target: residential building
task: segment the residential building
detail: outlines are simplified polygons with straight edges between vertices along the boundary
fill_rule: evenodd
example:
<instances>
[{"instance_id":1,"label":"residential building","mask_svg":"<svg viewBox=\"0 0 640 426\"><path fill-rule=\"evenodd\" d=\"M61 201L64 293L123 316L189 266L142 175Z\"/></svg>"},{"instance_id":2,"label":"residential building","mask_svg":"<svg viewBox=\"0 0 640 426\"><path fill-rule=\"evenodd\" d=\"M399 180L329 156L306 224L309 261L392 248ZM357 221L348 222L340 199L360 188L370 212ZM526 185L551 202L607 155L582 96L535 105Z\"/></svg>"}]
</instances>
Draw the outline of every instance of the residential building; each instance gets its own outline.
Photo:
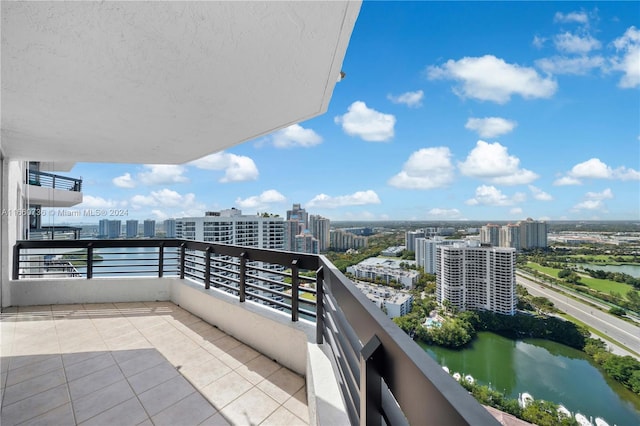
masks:
<instances>
[{"instance_id":1,"label":"residential building","mask_svg":"<svg viewBox=\"0 0 640 426\"><path fill-rule=\"evenodd\" d=\"M107 219L101 219L100 221L99 219L98 232L98 238L107 238L109 233L109 220Z\"/></svg>"},{"instance_id":2,"label":"residential building","mask_svg":"<svg viewBox=\"0 0 640 426\"><path fill-rule=\"evenodd\" d=\"M414 299L412 295L408 292L403 290L399 290L386 286L356 282L355 284L358 289L364 293L367 298L383 310L389 318L401 317L411 312L412 306Z\"/></svg>"},{"instance_id":3,"label":"residential building","mask_svg":"<svg viewBox=\"0 0 640 426\"><path fill-rule=\"evenodd\" d=\"M165 237L168 238L176 238L176 220L174 219L168 219L164 221L164 225Z\"/></svg>"},{"instance_id":4,"label":"residential building","mask_svg":"<svg viewBox=\"0 0 640 426\"><path fill-rule=\"evenodd\" d=\"M539 248L546 248L548 245L547 241L548 229L548 224L543 221L535 221L531 218L528 218L524 221L518 222L520 230L520 247L525 250Z\"/></svg>"},{"instance_id":5,"label":"residential building","mask_svg":"<svg viewBox=\"0 0 640 426\"><path fill-rule=\"evenodd\" d=\"M367 247L368 241L366 236L359 236L352 233L341 230L330 230L330 249L338 251L345 251L351 249L358 249Z\"/></svg>"},{"instance_id":6,"label":"residential building","mask_svg":"<svg viewBox=\"0 0 640 426\"><path fill-rule=\"evenodd\" d=\"M420 238L416 240L416 246L415 257L418 267L421 267L425 273L436 274L437 247L443 245L465 244L464 240L445 239L439 236L435 236L431 238Z\"/></svg>"},{"instance_id":7,"label":"residential building","mask_svg":"<svg viewBox=\"0 0 640 426\"><path fill-rule=\"evenodd\" d=\"M111 239L120 238L120 237L122 233L122 224L120 220L108 220L107 225L107 238Z\"/></svg>"},{"instance_id":8,"label":"residential building","mask_svg":"<svg viewBox=\"0 0 640 426\"><path fill-rule=\"evenodd\" d=\"M381 255L383 256L396 257L400 257L405 250L405 246L391 246L381 251Z\"/></svg>"},{"instance_id":9,"label":"residential building","mask_svg":"<svg viewBox=\"0 0 640 426\"><path fill-rule=\"evenodd\" d=\"M295 243L296 236L300 234L301 230L299 221L295 219L289 219L284 222L284 249L288 251L295 251L296 241Z\"/></svg>"},{"instance_id":10,"label":"residential building","mask_svg":"<svg viewBox=\"0 0 640 426\"><path fill-rule=\"evenodd\" d=\"M330 241L330 220L319 215L310 215L309 218L309 229L313 235L318 241L319 252L325 252L329 249Z\"/></svg>"},{"instance_id":11,"label":"residential building","mask_svg":"<svg viewBox=\"0 0 640 426\"><path fill-rule=\"evenodd\" d=\"M301 207L301 204L293 204L292 209L287 211L286 218L288 220L297 220L300 226L299 233L306 229L308 229L309 221L308 214L305 209Z\"/></svg>"},{"instance_id":12,"label":"residential building","mask_svg":"<svg viewBox=\"0 0 640 426\"><path fill-rule=\"evenodd\" d=\"M125 226L126 230L125 234L127 239L128 238L136 238L138 234L138 221L136 220L127 220Z\"/></svg>"},{"instance_id":13,"label":"residential building","mask_svg":"<svg viewBox=\"0 0 640 426\"><path fill-rule=\"evenodd\" d=\"M295 238L295 246L293 251L301 253L319 254L319 242L307 229L304 233L298 234Z\"/></svg>"},{"instance_id":14,"label":"residential building","mask_svg":"<svg viewBox=\"0 0 640 426\"><path fill-rule=\"evenodd\" d=\"M514 248L519 252L521 248L520 235L520 226L517 224L508 224L501 227L500 234L500 247L509 247Z\"/></svg>"},{"instance_id":15,"label":"residential building","mask_svg":"<svg viewBox=\"0 0 640 426\"><path fill-rule=\"evenodd\" d=\"M419 276L419 272L415 270L402 268L400 264L405 263L411 265L416 263L413 261L405 261L382 258L368 258L357 264L347 267L346 272L351 274L357 279L361 279L368 280L373 282L378 281L388 285L394 282L400 284L406 288L412 288Z\"/></svg>"},{"instance_id":16,"label":"residential building","mask_svg":"<svg viewBox=\"0 0 640 426\"><path fill-rule=\"evenodd\" d=\"M416 250L415 243L416 239L425 237L425 231L423 230L416 230L414 231L406 231L405 234L405 244L406 250L413 252L417 251Z\"/></svg>"},{"instance_id":17,"label":"residential building","mask_svg":"<svg viewBox=\"0 0 640 426\"><path fill-rule=\"evenodd\" d=\"M517 301L515 272L516 258L516 250L512 248L505 248L475 245L466 245L456 244L452 246L439 246L437 258L436 289L436 299L441 304L446 300L455 308L460 311L471 310L485 310L507 315L515 314Z\"/></svg>"},{"instance_id":18,"label":"residential building","mask_svg":"<svg viewBox=\"0 0 640 426\"><path fill-rule=\"evenodd\" d=\"M143 234L145 238L151 238L155 237L156 233L156 224L155 220L145 220L143 224L144 228L143 227L144 232Z\"/></svg>"},{"instance_id":19,"label":"residential building","mask_svg":"<svg viewBox=\"0 0 640 426\"><path fill-rule=\"evenodd\" d=\"M243 215L241 210L233 208L216 212L206 212L204 217L188 217L176 219L176 238L183 239L259 248L284 250L284 220L280 217L268 217L253 215ZM261 281L262 286L270 290L284 292L284 287L272 282L276 281L283 282L283 277L277 273L283 272L283 268L257 262L249 262L249 264L265 269L271 269L275 273L261 272L258 276L270 280L270 284L266 285ZM248 290L259 296L282 302L283 297L269 292L253 289ZM229 256L213 255L211 259L215 259L214 265L222 266L229 261ZM234 272L229 272L229 281L225 282L230 286L236 286L232 278ZM260 278L251 278L248 283L260 281ZM193 260L193 268L197 267L197 261ZM238 267L228 267L232 270Z\"/></svg>"},{"instance_id":20,"label":"residential building","mask_svg":"<svg viewBox=\"0 0 640 426\"><path fill-rule=\"evenodd\" d=\"M494 224L487 224L481 228L480 237L480 242L483 244L489 244L496 247L500 246L500 229L501 229L500 225Z\"/></svg>"}]
</instances>

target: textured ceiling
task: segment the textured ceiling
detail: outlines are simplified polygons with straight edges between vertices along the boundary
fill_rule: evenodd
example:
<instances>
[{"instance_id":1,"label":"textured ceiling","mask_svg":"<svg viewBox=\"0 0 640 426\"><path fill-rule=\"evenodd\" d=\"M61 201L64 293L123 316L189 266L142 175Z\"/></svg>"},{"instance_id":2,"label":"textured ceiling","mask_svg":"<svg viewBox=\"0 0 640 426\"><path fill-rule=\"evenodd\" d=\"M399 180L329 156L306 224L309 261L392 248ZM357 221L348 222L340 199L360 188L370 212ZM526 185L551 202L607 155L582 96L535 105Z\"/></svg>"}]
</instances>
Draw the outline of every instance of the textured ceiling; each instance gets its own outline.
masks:
<instances>
[{"instance_id":1,"label":"textured ceiling","mask_svg":"<svg viewBox=\"0 0 640 426\"><path fill-rule=\"evenodd\" d=\"M187 2L14 2L2 1L2 66L2 151L7 157L26 160L149 163L184 163L325 112L333 91L360 6L360 2L217 2L209 1Z\"/></svg>"}]
</instances>

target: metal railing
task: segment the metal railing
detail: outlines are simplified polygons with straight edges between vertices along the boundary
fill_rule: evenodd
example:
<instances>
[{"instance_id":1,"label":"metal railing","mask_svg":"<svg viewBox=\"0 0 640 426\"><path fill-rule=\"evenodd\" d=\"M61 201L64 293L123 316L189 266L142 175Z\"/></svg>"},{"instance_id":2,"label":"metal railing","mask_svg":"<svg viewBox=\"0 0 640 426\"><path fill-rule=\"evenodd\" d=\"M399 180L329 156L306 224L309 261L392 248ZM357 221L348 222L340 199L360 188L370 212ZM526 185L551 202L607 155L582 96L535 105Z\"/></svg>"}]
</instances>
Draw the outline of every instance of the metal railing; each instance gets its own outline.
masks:
<instances>
[{"instance_id":1,"label":"metal railing","mask_svg":"<svg viewBox=\"0 0 640 426\"><path fill-rule=\"evenodd\" d=\"M374 304L324 256L175 239L149 240L79 240L57 241L18 241L14 247L13 280L41 277L64 277L68 279L90 279L100 276L172 276L201 282L205 289L217 288L237 296L240 302L253 300L269 307L290 312L292 322L302 318L316 322L316 343L329 346L336 369L336 374L351 423L363 425L443 424L452 425L495 425L500 424ZM47 259L51 262L67 261L74 265L74 273L47 270ZM307 276L306 271L315 271L315 278Z\"/></svg>"},{"instance_id":2,"label":"metal railing","mask_svg":"<svg viewBox=\"0 0 640 426\"><path fill-rule=\"evenodd\" d=\"M41 187L72 191L77 192L81 192L82 188L82 179L73 178L40 171L34 170L28 170L28 178L27 183L30 185L41 186Z\"/></svg>"}]
</instances>

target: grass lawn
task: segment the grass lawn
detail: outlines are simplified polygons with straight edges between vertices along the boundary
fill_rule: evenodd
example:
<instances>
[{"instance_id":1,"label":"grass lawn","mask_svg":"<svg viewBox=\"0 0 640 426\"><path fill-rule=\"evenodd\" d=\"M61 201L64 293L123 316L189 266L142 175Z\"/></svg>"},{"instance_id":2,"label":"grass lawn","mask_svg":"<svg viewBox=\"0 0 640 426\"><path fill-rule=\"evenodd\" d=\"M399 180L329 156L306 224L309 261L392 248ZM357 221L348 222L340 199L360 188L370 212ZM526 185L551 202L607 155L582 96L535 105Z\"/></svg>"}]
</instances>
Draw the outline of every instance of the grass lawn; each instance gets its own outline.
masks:
<instances>
[{"instance_id":1,"label":"grass lawn","mask_svg":"<svg viewBox=\"0 0 640 426\"><path fill-rule=\"evenodd\" d=\"M595 290L608 294L612 291L619 293L622 297L626 298L626 293L633 288L630 284L620 283L614 281L602 279L593 278L583 274L579 274L582 283ZM548 267L544 267L536 263L528 262L527 266L542 273L553 277L558 278L559 269Z\"/></svg>"},{"instance_id":2,"label":"grass lawn","mask_svg":"<svg viewBox=\"0 0 640 426\"><path fill-rule=\"evenodd\" d=\"M611 265L634 264L638 264L633 262L634 257L629 255L622 256L600 255L566 255L567 258L575 259L576 262L585 263L600 263L604 265ZM613 259L615 258L620 258L624 259L624 262L620 262Z\"/></svg>"}]
</instances>

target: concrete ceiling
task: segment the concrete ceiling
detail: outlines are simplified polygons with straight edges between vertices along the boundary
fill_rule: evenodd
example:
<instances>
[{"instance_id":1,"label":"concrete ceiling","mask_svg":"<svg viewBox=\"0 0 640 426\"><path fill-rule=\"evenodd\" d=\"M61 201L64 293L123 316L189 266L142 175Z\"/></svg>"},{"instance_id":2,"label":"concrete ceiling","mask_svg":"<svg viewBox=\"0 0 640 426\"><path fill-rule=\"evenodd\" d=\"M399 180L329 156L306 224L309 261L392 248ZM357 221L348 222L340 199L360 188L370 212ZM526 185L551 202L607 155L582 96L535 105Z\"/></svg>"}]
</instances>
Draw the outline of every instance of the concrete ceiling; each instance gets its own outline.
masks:
<instances>
[{"instance_id":1,"label":"concrete ceiling","mask_svg":"<svg viewBox=\"0 0 640 426\"><path fill-rule=\"evenodd\" d=\"M55 162L184 163L324 113L332 94L361 3L332 1L260 2L177 1L165 2L60 2L56 1L22 2L2 1L1 100L2 153L9 158Z\"/></svg>"}]
</instances>

